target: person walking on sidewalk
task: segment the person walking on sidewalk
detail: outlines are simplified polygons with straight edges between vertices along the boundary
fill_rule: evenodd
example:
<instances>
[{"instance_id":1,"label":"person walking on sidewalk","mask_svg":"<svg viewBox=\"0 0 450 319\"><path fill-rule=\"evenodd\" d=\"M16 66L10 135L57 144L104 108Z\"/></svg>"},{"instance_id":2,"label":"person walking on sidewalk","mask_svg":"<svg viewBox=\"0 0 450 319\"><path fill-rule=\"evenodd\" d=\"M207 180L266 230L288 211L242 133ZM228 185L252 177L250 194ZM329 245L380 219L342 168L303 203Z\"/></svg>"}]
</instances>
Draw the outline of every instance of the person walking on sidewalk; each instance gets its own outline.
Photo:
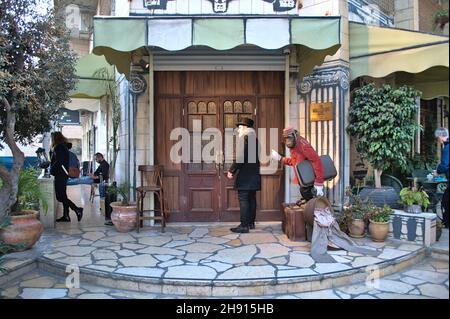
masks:
<instances>
[{"instance_id":1,"label":"person walking on sidewalk","mask_svg":"<svg viewBox=\"0 0 450 319\"><path fill-rule=\"evenodd\" d=\"M69 208L71 208L76 214L78 221L81 221L83 214L83 208L76 206L67 196L67 187L69 164L69 156L68 141L61 132L54 132L51 134L52 142L51 146L52 150L50 174L55 177L54 184L56 199L63 204L63 216L55 221L60 222L70 222L71 220L69 216Z\"/></svg>"},{"instance_id":2,"label":"person walking on sidewalk","mask_svg":"<svg viewBox=\"0 0 450 319\"><path fill-rule=\"evenodd\" d=\"M236 154L236 159L231 166L227 174L227 178L231 179L236 175L235 184L235 188L237 189L240 208L240 225L229 230L236 233L248 233L250 229L255 229L256 207L256 191L261 190L261 182L258 139L257 139L255 130L253 128L254 121L248 118L244 118L236 124L239 131Z\"/></svg>"},{"instance_id":3,"label":"person walking on sidewalk","mask_svg":"<svg viewBox=\"0 0 450 319\"><path fill-rule=\"evenodd\" d=\"M281 160L283 164L294 167L305 160L310 160L314 169L315 177L315 181L313 186L304 186L300 185L298 177L295 171L294 183L300 186L300 192L304 200L308 201L314 197L313 190L314 188L317 196L324 196L323 187L324 180L323 175L323 166L318 154L307 140L298 134L298 131L291 127L283 129L283 136L286 145L290 150L291 158L283 157L274 150L272 150L271 157L277 161Z\"/></svg>"},{"instance_id":4,"label":"person walking on sidewalk","mask_svg":"<svg viewBox=\"0 0 450 319\"><path fill-rule=\"evenodd\" d=\"M443 221L445 228L449 229L449 190L450 186L449 173L449 134L447 128L439 127L441 128L436 129L435 134L436 139L437 138L438 142L443 144L444 146L442 150L441 156L441 160L439 164L436 169L435 176L439 176L441 174L445 174L447 179L447 187L443 195L442 200L442 205L443 211L442 213L443 217Z\"/></svg>"}]
</instances>

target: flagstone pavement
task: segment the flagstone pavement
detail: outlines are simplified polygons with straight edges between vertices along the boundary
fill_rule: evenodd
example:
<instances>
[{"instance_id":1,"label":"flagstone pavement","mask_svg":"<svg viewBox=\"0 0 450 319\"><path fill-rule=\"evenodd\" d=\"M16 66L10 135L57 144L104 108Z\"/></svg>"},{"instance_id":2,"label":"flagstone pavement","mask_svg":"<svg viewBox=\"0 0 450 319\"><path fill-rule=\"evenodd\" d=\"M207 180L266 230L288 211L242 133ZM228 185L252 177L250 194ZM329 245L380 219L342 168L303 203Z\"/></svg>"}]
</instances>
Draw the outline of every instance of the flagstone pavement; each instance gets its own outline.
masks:
<instances>
[{"instance_id":1,"label":"flagstone pavement","mask_svg":"<svg viewBox=\"0 0 450 319\"><path fill-rule=\"evenodd\" d=\"M248 234L233 234L229 229L232 224L221 223L195 224L170 224L162 234L159 227L146 227L140 232L119 233L114 228L102 225L104 220L98 209L98 197L91 206L86 201L85 196L81 196L81 203L85 208L85 216L81 223L59 224L56 230L46 230L38 244L29 251L7 255L6 268L12 268L16 265L38 259L40 263L79 267L84 271L135 279L152 280L222 282L245 282L250 285L259 280L285 280L326 276L372 265L385 264L423 252L423 247L403 241L388 240L384 243L376 243L367 238L357 240L358 243L383 251L378 257L365 256L340 250L329 252L337 262L328 264L315 263L309 254L310 246L309 242L292 242L282 233L280 223L257 223L255 230ZM250 291L247 295L239 294L239 298L246 297L267 298L334 298L338 299L359 298L379 298L383 299L400 298L441 298L448 299L448 230L446 230L438 247L441 254L429 257L410 267L371 282L306 292L286 294L286 292L252 295ZM79 288L67 289L66 278L56 272L50 272L39 266L9 281L0 280L0 297L7 298L187 298L186 294L178 295L177 291L160 293L145 293L135 289L131 291L109 288L81 280ZM447 260L442 260L442 251Z\"/></svg>"},{"instance_id":2,"label":"flagstone pavement","mask_svg":"<svg viewBox=\"0 0 450 319\"><path fill-rule=\"evenodd\" d=\"M283 299L437 299L449 299L449 286L449 275L448 261L437 260L429 258L399 273L393 274L368 284L362 283L330 289L302 293L259 296L254 298L270 299L278 298ZM160 294L121 290L81 283L80 287L68 289L66 285L66 278L50 274L40 270L34 270L0 288L0 298L41 299L70 299L74 298L81 299L167 299L190 298L184 295ZM253 298L250 294L244 298ZM191 297L196 299L201 297Z\"/></svg>"}]
</instances>

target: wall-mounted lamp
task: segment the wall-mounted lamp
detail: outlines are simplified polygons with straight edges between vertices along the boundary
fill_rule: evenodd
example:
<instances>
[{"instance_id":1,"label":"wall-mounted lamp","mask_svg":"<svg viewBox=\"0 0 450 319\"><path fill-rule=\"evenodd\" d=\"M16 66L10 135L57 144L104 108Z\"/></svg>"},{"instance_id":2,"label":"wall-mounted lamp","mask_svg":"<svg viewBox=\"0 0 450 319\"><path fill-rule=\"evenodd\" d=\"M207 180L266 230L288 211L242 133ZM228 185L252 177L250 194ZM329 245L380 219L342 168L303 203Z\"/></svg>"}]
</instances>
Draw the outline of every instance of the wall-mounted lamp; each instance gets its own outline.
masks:
<instances>
[{"instance_id":1,"label":"wall-mounted lamp","mask_svg":"<svg viewBox=\"0 0 450 319\"><path fill-rule=\"evenodd\" d=\"M142 59L141 59L138 64L139 64L144 71L148 70L149 68L149 63L146 62Z\"/></svg>"}]
</instances>

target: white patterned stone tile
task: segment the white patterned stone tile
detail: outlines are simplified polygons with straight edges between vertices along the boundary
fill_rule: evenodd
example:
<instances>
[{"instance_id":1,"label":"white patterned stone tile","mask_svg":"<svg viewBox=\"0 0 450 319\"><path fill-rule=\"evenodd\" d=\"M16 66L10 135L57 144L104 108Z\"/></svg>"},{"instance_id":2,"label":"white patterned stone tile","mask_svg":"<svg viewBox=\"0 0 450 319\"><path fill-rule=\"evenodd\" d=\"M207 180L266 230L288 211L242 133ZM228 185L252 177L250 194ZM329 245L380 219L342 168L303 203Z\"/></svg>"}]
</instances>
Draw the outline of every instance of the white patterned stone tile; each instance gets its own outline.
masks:
<instances>
[{"instance_id":1,"label":"white patterned stone tile","mask_svg":"<svg viewBox=\"0 0 450 319\"><path fill-rule=\"evenodd\" d=\"M324 290L309 292L295 294L299 297L302 299L342 299L337 295L336 295L332 289L326 289Z\"/></svg>"},{"instance_id":2,"label":"white patterned stone tile","mask_svg":"<svg viewBox=\"0 0 450 319\"><path fill-rule=\"evenodd\" d=\"M232 266L232 265L226 263L218 262L210 262L206 263L203 263L203 265L208 266L213 268L218 272L223 272L233 267Z\"/></svg>"},{"instance_id":3,"label":"white patterned stone tile","mask_svg":"<svg viewBox=\"0 0 450 319\"><path fill-rule=\"evenodd\" d=\"M385 248L382 253L378 256L378 258L385 259L394 259L403 256L407 255L411 252L405 251L403 251L395 249L389 248Z\"/></svg>"},{"instance_id":4,"label":"white patterned stone tile","mask_svg":"<svg viewBox=\"0 0 450 319\"><path fill-rule=\"evenodd\" d=\"M61 258L57 260L59 262L71 265L75 265L79 267L82 267L93 263L90 257L67 257L65 258Z\"/></svg>"},{"instance_id":5,"label":"white patterned stone tile","mask_svg":"<svg viewBox=\"0 0 450 319\"><path fill-rule=\"evenodd\" d=\"M277 274L277 278L290 277L298 277L307 276L316 275L318 274L314 271L308 268L305 268L301 269L282 270L278 270Z\"/></svg>"},{"instance_id":6,"label":"white patterned stone tile","mask_svg":"<svg viewBox=\"0 0 450 319\"><path fill-rule=\"evenodd\" d=\"M146 277L155 277L159 278L163 274L164 270L159 268L149 267L124 267L115 271L115 273L123 274L128 275Z\"/></svg>"},{"instance_id":7,"label":"white patterned stone tile","mask_svg":"<svg viewBox=\"0 0 450 319\"><path fill-rule=\"evenodd\" d=\"M202 266L186 265L184 266L178 266L170 267L164 276L165 278L182 279L214 279L217 275L216 271L212 267Z\"/></svg>"},{"instance_id":8,"label":"white patterned stone tile","mask_svg":"<svg viewBox=\"0 0 450 319\"><path fill-rule=\"evenodd\" d=\"M141 244L153 246L161 246L168 243L172 240L171 237L144 237L138 239L139 244Z\"/></svg>"},{"instance_id":9,"label":"white patterned stone tile","mask_svg":"<svg viewBox=\"0 0 450 319\"><path fill-rule=\"evenodd\" d=\"M115 268L102 265L89 265L85 267L88 268L102 271L110 273L110 272L114 272Z\"/></svg>"},{"instance_id":10,"label":"white patterned stone tile","mask_svg":"<svg viewBox=\"0 0 450 319\"><path fill-rule=\"evenodd\" d=\"M184 264L183 261L182 261L178 259L174 259L169 261L168 261L158 264L158 267L163 268L169 267L182 265Z\"/></svg>"},{"instance_id":11,"label":"white patterned stone tile","mask_svg":"<svg viewBox=\"0 0 450 319\"><path fill-rule=\"evenodd\" d=\"M409 284L398 281L391 280L385 279L381 278L383 279L380 279L376 287L377 290L383 291L392 292L400 294L406 294L410 291L414 289L415 287Z\"/></svg>"},{"instance_id":12,"label":"white patterned stone tile","mask_svg":"<svg viewBox=\"0 0 450 319\"><path fill-rule=\"evenodd\" d=\"M249 245L250 246L245 246L234 248L230 248L224 249L220 251L215 255L209 258L209 259L227 263L232 264L236 264L240 263L249 262L253 257L257 251L255 246Z\"/></svg>"},{"instance_id":13,"label":"white patterned stone tile","mask_svg":"<svg viewBox=\"0 0 450 319\"><path fill-rule=\"evenodd\" d=\"M135 242L136 240L135 238L128 234L120 234L122 235L117 235L110 237L106 237L101 241L107 241L116 243L120 243Z\"/></svg>"},{"instance_id":14,"label":"white patterned stone tile","mask_svg":"<svg viewBox=\"0 0 450 319\"><path fill-rule=\"evenodd\" d=\"M36 288L51 288L56 282L54 278L47 276L41 276L36 278L28 280L22 281L20 284L21 287Z\"/></svg>"},{"instance_id":15,"label":"white patterned stone tile","mask_svg":"<svg viewBox=\"0 0 450 319\"><path fill-rule=\"evenodd\" d=\"M278 265L283 265L287 264L287 258L283 256L283 257L270 258L269 261L270 263Z\"/></svg>"},{"instance_id":16,"label":"white patterned stone tile","mask_svg":"<svg viewBox=\"0 0 450 319\"><path fill-rule=\"evenodd\" d=\"M393 293L381 293L377 295L377 298L382 299L430 299L430 297L418 295L405 294Z\"/></svg>"},{"instance_id":17,"label":"white patterned stone tile","mask_svg":"<svg viewBox=\"0 0 450 319\"><path fill-rule=\"evenodd\" d=\"M416 285L421 284L426 282L423 280L411 277L404 277L400 279L403 282L408 283L406 284Z\"/></svg>"},{"instance_id":18,"label":"white patterned stone tile","mask_svg":"<svg viewBox=\"0 0 450 319\"><path fill-rule=\"evenodd\" d=\"M149 254L155 255L153 254L163 255L167 255L180 256L185 254L185 252L181 250L170 248L161 247L155 246L151 246L146 248L135 251L138 253Z\"/></svg>"},{"instance_id":19,"label":"white patterned stone tile","mask_svg":"<svg viewBox=\"0 0 450 319\"><path fill-rule=\"evenodd\" d=\"M189 237L194 238L200 238L205 236L209 231L207 227L197 227L199 228L195 228L189 235Z\"/></svg>"},{"instance_id":20,"label":"white patterned stone tile","mask_svg":"<svg viewBox=\"0 0 450 319\"><path fill-rule=\"evenodd\" d=\"M205 259L211 256L213 254L205 253L187 253L185 257L183 258L187 261L192 262L198 262L203 259Z\"/></svg>"},{"instance_id":21,"label":"white patterned stone tile","mask_svg":"<svg viewBox=\"0 0 450 319\"><path fill-rule=\"evenodd\" d=\"M133 250L142 249L146 247L146 245L130 243L125 243L121 245L124 249L128 249Z\"/></svg>"},{"instance_id":22,"label":"white patterned stone tile","mask_svg":"<svg viewBox=\"0 0 450 319\"><path fill-rule=\"evenodd\" d=\"M80 241L80 239L67 239L63 240L59 240L52 243L53 246L55 247L72 246L78 245L78 244Z\"/></svg>"},{"instance_id":23,"label":"white patterned stone tile","mask_svg":"<svg viewBox=\"0 0 450 319\"><path fill-rule=\"evenodd\" d=\"M197 239L197 242L201 242L214 244L221 245L226 243L229 242L229 239L219 237L215 237L208 236L201 238Z\"/></svg>"},{"instance_id":24,"label":"white patterned stone tile","mask_svg":"<svg viewBox=\"0 0 450 319\"><path fill-rule=\"evenodd\" d=\"M119 259L119 260L124 266L128 267L135 266L139 267L140 266L148 267L152 267L156 265L157 264L157 260L150 255L146 254L142 254L144 255L140 255L129 257L124 257Z\"/></svg>"},{"instance_id":25,"label":"white patterned stone tile","mask_svg":"<svg viewBox=\"0 0 450 319\"><path fill-rule=\"evenodd\" d=\"M441 284L448 280L448 275L441 273L440 273L433 271L421 270L413 269L402 273L406 276L409 276L432 283L437 284Z\"/></svg>"},{"instance_id":26,"label":"white patterned stone tile","mask_svg":"<svg viewBox=\"0 0 450 319\"><path fill-rule=\"evenodd\" d=\"M421 294L427 296L439 299L449 299L449 289L442 285L430 284L424 284L417 287L420 289Z\"/></svg>"},{"instance_id":27,"label":"white patterned stone tile","mask_svg":"<svg viewBox=\"0 0 450 319\"><path fill-rule=\"evenodd\" d=\"M179 249L187 251L185 252L194 253L213 253L219 250L224 249L224 247L220 245L207 243L195 243L187 245L176 247Z\"/></svg>"},{"instance_id":28,"label":"white patterned stone tile","mask_svg":"<svg viewBox=\"0 0 450 319\"><path fill-rule=\"evenodd\" d=\"M379 258L368 256L364 256L366 257L356 257L352 263L351 262L352 267L360 267L364 266L371 265L381 262L383 260L377 259Z\"/></svg>"},{"instance_id":29,"label":"white patterned stone tile","mask_svg":"<svg viewBox=\"0 0 450 319\"><path fill-rule=\"evenodd\" d=\"M92 255L96 260L107 259L117 259L117 255L113 252L109 250L104 250L98 249L100 250L95 250L92 254Z\"/></svg>"},{"instance_id":30,"label":"white patterned stone tile","mask_svg":"<svg viewBox=\"0 0 450 319\"><path fill-rule=\"evenodd\" d=\"M106 294L93 294L85 293L78 296L78 299L112 299L114 298Z\"/></svg>"},{"instance_id":31,"label":"white patterned stone tile","mask_svg":"<svg viewBox=\"0 0 450 319\"><path fill-rule=\"evenodd\" d=\"M93 247L89 247L71 246L67 246L65 247L58 247L57 250L69 256L84 256L88 255L93 251L96 249Z\"/></svg>"},{"instance_id":32,"label":"white patterned stone tile","mask_svg":"<svg viewBox=\"0 0 450 319\"><path fill-rule=\"evenodd\" d=\"M273 278L275 275L275 267L268 265L263 266L242 266L230 269L226 271L217 278L219 279L248 279L269 278Z\"/></svg>"},{"instance_id":33,"label":"white patterned stone tile","mask_svg":"<svg viewBox=\"0 0 450 319\"><path fill-rule=\"evenodd\" d=\"M120 249L122 250L118 250L114 252L119 256L124 257L128 257L136 255L132 250L124 249Z\"/></svg>"},{"instance_id":34,"label":"white patterned stone tile","mask_svg":"<svg viewBox=\"0 0 450 319\"><path fill-rule=\"evenodd\" d=\"M26 299L56 299L65 297L67 295L68 289L62 289L42 288L24 288L21 294L20 295L21 298Z\"/></svg>"},{"instance_id":35,"label":"white patterned stone tile","mask_svg":"<svg viewBox=\"0 0 450 319\"><path fill-rule=\"evenodd\" d=\"M351 269L351 267L347 265L338 263L316 263L314 270L315 271L319 273L329 273L341 271Z\"/></svg>"},{"instance_id":36,"label":"white patterned stone tile","mask_svg":"<svg viewBox=\"0 0 450 319\"><path fill-rule=\"evenodd\" d=\"M168 255L162 254L161 255L157 254L158 255L154 255L152 256L161 261L167 261L171 259L176 258L172 255Z\"/></svg>"},{"instance_id":37,"label":"white patterned stone tile","mask_svg":"<svg viewBox=\"0 0 450 319\"><path fill-rule=\"evenodd\" d=\"M97 265L104 265L113 267L117 267L118 265L118 264L117 260L100 260L95 263Z\"/></svg>"},{"instance_id":38,"label":"white patterned stone tile","mask_svg":"<svg viewBox=\"0 0 450 319\"><path fill-rule=\"evenodd\" d=\"M87 232L83 234L82 233L82 238L92 241L97 241L97 240L102 238L106 236L105 235L103 232L97 231L93 231L95 232Z\"/></svg>"},{"instance_id":39,"label":"white patterned stone tile","mask_svg":"<svg viewBox=\"0 0 450 319\"><path fill-rule=\"evenodd\" d=\"M163 247L171 248L181 246L190 244L194 242L195 241L189 240L173 240L175 241L171 241L164 245Z\"/></svg>"},{"instance_id":40,"label":"white patterned stone tile","mask_svg":"<svg viewBox=\"0 0 450 319\"><path fill-rule=\"evenodd\" d=\"M290 257L288 265L291 266L306 268L310 267L315 264L315 262L308 254L294 253L290 253Z\"/></svg>"},{"instance_id":41,"label":"white patterned stone tile","mask_svg":"<svg viewBox=\"0 0 450 319\"><path fill-rule=\"evenodd\" d=\"M260 253L257 254L256 257L261 258L271 258L288 255L290 249L286 247L276 243L269 243L267 244L257 244L256 246L260 249Z\"/></svg>"}]
</instances>

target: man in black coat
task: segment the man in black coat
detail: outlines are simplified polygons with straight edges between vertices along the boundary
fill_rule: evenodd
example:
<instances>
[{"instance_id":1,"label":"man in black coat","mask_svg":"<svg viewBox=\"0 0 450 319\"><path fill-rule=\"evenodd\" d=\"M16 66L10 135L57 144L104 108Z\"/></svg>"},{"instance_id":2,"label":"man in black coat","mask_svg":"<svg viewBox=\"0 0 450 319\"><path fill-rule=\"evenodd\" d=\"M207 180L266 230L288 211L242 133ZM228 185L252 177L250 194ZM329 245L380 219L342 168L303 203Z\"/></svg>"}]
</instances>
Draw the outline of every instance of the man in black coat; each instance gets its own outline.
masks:
<instances>
[{"instance_id":1,"label":"man in black coat","mask_svg":"<svg viewBox=\"0 0 450 319\"><path fill-rule=\"evenodd\" d=\"M241 225L230 230L237 233L248 233L250 229L255 229L256 207L256 191L261 190L261 181L259 155L259 145L255 130L253 128L253 120L245 118L237 123L239 133L236 152L236 159L231 166L226 176L231 180L236 175L235 183L235 187L238 191L238 196L240 207L240 217Z\"/></svg>"}]
</instances>

